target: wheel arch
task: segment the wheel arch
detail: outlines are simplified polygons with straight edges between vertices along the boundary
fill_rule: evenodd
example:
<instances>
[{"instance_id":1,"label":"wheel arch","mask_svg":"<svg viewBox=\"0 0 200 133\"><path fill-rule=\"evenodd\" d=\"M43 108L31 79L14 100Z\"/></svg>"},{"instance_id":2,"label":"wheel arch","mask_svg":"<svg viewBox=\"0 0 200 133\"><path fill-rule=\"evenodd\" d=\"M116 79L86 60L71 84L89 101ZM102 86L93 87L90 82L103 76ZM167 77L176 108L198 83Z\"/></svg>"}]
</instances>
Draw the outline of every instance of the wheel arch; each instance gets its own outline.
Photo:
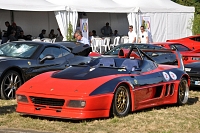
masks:
<instances>
[{"instance_id":1,"label":"wheel arch","mask_svg":"<svg viewBox=\"0 0 200 133\"><path fill-rule=\"evenodd\" d=\"M5 75L7 72L12 70L18 72L20 75L23 81L24 84L25 80L25 77L24 79L23 73L21 69L21 68L14 66L16 67L11 67L7 69L2 73L1 77L5 76ZM0 81L1 83L2 79L2 77Z\"/></svg>"},{"instance_id":2,"label":"wheel arch","mask_svg":"<svg viewBox=\"0 0 200 133\"><path fill-rule=\"evenodd\" d=\"M187 80L188 84L189 87L190 85L190 77L188 75L184 74L181 78L181 79L184 78Z\"/></svg>"},{"instance_id":3,"label":"wheel arch","mask_svg":"<svg viewBox=\"0 0 200 133\"><path fill-rule=\"evenodd\" d=\"M110 105L110 113L109 111L110 117L111 117L115 116L112 114L113 110L112 106L114 98L114 94L117 88L121 85L123 85L128 88L130 95L130 108L129 112L131 112L133 109L132 105L133 107L132 101L133 103L133 94L131 93L134 87L131 83L126 81L121 81L123 82L118 83L115 88L113 92L113 96L112 101Z\"/></svg>"}]
</instances>

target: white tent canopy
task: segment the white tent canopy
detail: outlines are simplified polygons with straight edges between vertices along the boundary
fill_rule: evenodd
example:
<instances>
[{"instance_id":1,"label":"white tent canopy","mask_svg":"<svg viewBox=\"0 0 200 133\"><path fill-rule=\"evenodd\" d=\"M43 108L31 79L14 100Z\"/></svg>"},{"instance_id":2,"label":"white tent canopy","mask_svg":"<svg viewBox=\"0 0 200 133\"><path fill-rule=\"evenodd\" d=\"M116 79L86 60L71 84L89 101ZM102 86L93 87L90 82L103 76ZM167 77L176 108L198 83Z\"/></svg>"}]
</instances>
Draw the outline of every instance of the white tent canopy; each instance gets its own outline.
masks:
<instances>
[{"instance_id":1,"label":"white tent canopy","mask_svg":"<svg viewBox=\"0 0 200 133\"><path fill-rule=\"evenodd\" d=\"M183 6L174 2L173 2L170 0L136 0L138 1L134 0L112 0L119 4L123 6L132 6L136 7L142 12L149 12L147 13L152 12L156 13L160 12L159 13L163 12L164 13L168 12L172 13L179 12L195 12L195 11L194 7ZM137 11L138 10L134 11L137 12Z\"/></svg>"},{"instance_id":2,"label":"white tent canopy","mask_svg":"<svg viewBox=\"0 0 200 133\"><path fill-rule=\"evenodd\" d=\"M122 5L117 3L112 0L55 0L46 0L57 5L66 5L72 9L70 10L75 10L79 12L99 12L116 13L126 13L134 11L136 7L132 6L122 6Z\"/></svg>"},{"instance_id":3,"label":"white tent canopy","mask_svg":"<svg viewBox=\"0 0 200 133\"><path fill-rule=\"evenodd\" d=\"M0 0L0 9L9 10L26 11L56 11L65 10L66 6L60 5L56 5L52 3L47 1L48 0L19 0L15 1L11 0Z\"/></svg>"},{"instance_id":4,"label":"white tent canopy","mask_svg":"<svg viewBox=\"0 0 200 133\"><path fill-rule=\"evenodd\" d=\"M139 0L135 1L131 0L75 0L33 0L35 1L26 0L10 1L0 0L0 9L20 11L55 11L55 15L59 26L64 37L65 37L67 33L67 29L69 22L71 22L75 31L78 18L77 12L82 12L105 13L127 13L128 20L129 24L134 26L136 31L138 32L138 28L142 17L147 16L151 19L151 32L154 41L164 41L168 39L183 37L187 36L192 34L191 27L191 19L193 19L194 13L194 7L188 7L180 5L175 3L170 0Z\"/></svg>"}]
</instances>

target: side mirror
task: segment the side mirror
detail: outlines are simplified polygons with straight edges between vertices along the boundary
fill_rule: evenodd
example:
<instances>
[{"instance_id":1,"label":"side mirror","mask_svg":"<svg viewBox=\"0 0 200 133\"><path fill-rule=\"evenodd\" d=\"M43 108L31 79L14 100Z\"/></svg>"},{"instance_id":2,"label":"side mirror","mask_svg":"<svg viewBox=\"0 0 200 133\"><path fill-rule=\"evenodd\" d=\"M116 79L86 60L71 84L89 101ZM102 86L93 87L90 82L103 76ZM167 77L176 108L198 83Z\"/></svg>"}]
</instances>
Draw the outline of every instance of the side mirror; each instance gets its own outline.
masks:
<instances>
[{"instance_id":1,"label":"side mirror","mask_svg":"<svg viewBox=\"0 0 200 133\"><path fill-rule=\"evenodd\" d=\"M40 63L44 63L45 60L54 60L56 58L52 55L47 55L41 59L40 62Z\"/></svg>"}]
</instances>

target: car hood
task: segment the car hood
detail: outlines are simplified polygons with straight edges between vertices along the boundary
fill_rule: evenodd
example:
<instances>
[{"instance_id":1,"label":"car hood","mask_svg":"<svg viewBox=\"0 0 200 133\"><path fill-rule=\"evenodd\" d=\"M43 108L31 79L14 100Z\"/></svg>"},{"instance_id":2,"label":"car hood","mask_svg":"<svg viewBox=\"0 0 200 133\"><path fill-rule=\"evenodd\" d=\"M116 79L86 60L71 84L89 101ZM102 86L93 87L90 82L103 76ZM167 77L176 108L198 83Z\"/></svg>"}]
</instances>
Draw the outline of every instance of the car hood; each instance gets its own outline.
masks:
<instances>
[{"instance_id":1,"label":"car hood","mask_svg":"<svg viewBox=\"0 0 200 133\"><path fill-rule=\"evenodd\" d=\"M85 80L76 80L64 79L54 78L50 76L54 73L52 72L46 72L35 77L28 81L24 84L17 90L17 94L29 93L30 97L32 95L30 94L36 95L36 94L40 95L40 94L44 95L48 95L67 96L87 96L97 88L106 82L114 78L115 78L119 77L115 75L110 76L106 76L93 79Z\"/></svg>"}]
</instances>

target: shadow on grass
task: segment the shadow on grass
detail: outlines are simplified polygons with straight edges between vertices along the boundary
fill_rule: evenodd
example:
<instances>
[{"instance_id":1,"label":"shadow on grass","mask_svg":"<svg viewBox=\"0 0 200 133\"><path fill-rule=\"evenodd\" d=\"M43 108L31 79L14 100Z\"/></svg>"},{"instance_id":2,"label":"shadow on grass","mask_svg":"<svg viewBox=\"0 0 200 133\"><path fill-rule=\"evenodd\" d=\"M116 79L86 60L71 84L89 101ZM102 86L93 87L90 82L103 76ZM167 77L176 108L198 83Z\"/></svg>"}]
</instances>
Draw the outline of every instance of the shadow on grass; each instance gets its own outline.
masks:
<instances>
[{"instance_id":1,"label":"shadow on grass","mask_svg":"<svg viewBox=\"0 0 200 133\"><path fill-rule=\"evenodd\" d=\"M0 107L0 115L8 114L12 113L16 111L16 105L11 105L7 106L4 106Z\"/></svg>"},{"instance_id":2,"label":"shadow on grass","mask_svg":"<svg viewBox=\"0 0 200 133\"><path fill-rule=\"evenodd\" d=\"M44 120L53 121L61 122L76 123L81 123L88 122L92 122L96 120L101 120L108 119L110 118L95 118L83 119L79 120L81 119L72 119L68 118L70 119L66 118L67 119L63 118L54 118L42 116L38 116L28 115L21 115L21 117L28 117L34 119Z\"/></svg>"},{"instance_id":3,"label":"shadow on grass","mask_svg":"<svg viewBox=\"0 0 200 133\"><path fill-rule=\"evenodd\" d=\"M191 86L190 89L191 90L195 91L200 92L200 89L198 85L198 87L196 86Z\"/></svg>"},{"instance_id":4,"label":"shadow on grass","mask_svg":"<svg viewBox=\"0 0 200 133\"><path fill-rule=\"evenodd\" d=\"M188 99L188 103L186 104L191 105L192 105L196 103L197 103L197 102L199 99L199 97L193 97L195 98L190 98Z\"/></svg>"}]
</instances>

